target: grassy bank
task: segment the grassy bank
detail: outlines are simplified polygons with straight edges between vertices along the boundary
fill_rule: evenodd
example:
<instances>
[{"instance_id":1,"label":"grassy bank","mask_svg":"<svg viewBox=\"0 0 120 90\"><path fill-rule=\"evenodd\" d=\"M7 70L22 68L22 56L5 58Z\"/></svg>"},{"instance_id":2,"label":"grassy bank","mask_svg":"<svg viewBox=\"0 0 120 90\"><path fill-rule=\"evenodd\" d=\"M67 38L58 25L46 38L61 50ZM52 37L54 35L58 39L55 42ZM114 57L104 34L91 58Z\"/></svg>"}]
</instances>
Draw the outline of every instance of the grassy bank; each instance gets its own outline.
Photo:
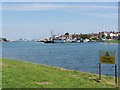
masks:
<instances>
[{"instance_id":1,"label":"grassy bank","mask_svg":"<svg viewBox=\"0 0 120 90\"><path fill-rule=\"evenodd\" d=\"M58 68L54 67L41 65L37 64L33 64L28 62L24 62L16 60L2 59L2 64L3 76L2 80L3 88L22 88L20 87L27 88L108 88L115 87L114 83L114 79L112 77L102 76L102 78L103 78L101 82L99 82L96 80L98 77L98 75L94 74L86 73L77 71L62 69L63 68Z\"/></svg>"},{"instance_id":2,"label":"grassy bank","mask_svg":"<svg viewBox=\"0 0 120 90\"><path fill-rule=\"evenodd\" d=\"M120 43L120 40L106 40L103 42L108 43Z\"/></svg>"}]
</instances>

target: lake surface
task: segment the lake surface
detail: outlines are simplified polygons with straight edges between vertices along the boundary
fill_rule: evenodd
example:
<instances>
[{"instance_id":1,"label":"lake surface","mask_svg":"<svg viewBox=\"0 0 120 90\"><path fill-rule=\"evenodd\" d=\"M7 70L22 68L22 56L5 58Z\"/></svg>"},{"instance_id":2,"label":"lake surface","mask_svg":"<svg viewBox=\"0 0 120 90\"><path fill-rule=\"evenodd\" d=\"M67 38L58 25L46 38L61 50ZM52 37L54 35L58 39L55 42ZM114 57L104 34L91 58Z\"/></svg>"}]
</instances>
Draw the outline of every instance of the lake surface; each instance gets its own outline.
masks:
<instances>
[{"instance_id":1,"label":"lake surface","mask_svg":"<svg viewBox=\"0 0 120 90\"><path fill-rule=\"evenodd\" d=\"M80 43L62 43L46 44L39 42L5 42L3 43L2 44L2 57L5 58L20 60L27 61L35 63L44 64L46 65L59 67L68 69L84 71L84 72L97 73L98 75L98 71L99 55L99 50L116 50L116 58L117 60L118 44L106 44L98 42ZM107 75L113 76L114 74L114 65L110 65L102 64L102 74Z\"/></svg>"}]
</instances>

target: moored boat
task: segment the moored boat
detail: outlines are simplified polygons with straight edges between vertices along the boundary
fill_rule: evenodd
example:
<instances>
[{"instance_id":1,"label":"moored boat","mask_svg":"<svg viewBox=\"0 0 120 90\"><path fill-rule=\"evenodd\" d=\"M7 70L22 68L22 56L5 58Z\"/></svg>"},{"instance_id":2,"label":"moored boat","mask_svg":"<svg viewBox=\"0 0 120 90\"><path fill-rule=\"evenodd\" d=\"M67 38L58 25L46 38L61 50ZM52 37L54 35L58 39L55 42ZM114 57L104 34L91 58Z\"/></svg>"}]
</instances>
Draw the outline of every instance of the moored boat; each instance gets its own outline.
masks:
<instances>
[{"instance_id":1,"label":"moored boat","mask_svg":"<svg viewBox=\"0 0 120 90\"><path fill-rule=\"evenodd\" d=\"M44 43L56 43L53 41L44 41Z\"/></svg>"}]
</instances>

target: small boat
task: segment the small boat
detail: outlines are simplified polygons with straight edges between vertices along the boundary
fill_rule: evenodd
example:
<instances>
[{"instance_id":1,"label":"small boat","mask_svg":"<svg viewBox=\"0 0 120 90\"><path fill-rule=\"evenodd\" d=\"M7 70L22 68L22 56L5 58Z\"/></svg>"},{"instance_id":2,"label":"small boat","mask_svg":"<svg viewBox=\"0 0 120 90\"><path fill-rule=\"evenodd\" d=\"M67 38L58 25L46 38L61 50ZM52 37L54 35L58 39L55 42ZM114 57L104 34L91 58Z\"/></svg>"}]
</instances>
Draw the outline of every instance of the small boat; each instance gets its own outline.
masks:
<instances>
[{"instance_id":1,"label":"small boat","mask_svg":"<svg viewBox=\"0 0 120 90\"><path fill-rule=\"evenodd\" d=\"M64 43L66 41L63 39L55 39L54 42L57 43Z\"/></svg>"},{"instance_id":2,"label":"small boat","mask_svg":"<svg viewBox=\"0 0 120 90\"><path fill-rule=\"evenodd\" d=\"M56 43L53 41L44 41L44 43Z\"/></svg>"}]
</instances>

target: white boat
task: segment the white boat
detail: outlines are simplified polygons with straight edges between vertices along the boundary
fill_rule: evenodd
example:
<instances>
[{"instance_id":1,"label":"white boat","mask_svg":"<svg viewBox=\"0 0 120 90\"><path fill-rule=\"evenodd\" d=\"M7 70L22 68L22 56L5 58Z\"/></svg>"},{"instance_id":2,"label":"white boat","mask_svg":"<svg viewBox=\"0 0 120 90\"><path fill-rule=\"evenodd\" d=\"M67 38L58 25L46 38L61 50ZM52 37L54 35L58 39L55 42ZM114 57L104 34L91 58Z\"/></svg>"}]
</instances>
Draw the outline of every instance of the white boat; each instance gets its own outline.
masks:
<instances>
[{"instance_id":1,"label":"white boat","mask_svg":"<svg viewBox=\"0 0 120 90\"><path fill-rule=\"evenodd\" d=\"M66 41L63 39L55 39L54 42L57 43L64 43Z\"/></svg>"}]
</instances>

